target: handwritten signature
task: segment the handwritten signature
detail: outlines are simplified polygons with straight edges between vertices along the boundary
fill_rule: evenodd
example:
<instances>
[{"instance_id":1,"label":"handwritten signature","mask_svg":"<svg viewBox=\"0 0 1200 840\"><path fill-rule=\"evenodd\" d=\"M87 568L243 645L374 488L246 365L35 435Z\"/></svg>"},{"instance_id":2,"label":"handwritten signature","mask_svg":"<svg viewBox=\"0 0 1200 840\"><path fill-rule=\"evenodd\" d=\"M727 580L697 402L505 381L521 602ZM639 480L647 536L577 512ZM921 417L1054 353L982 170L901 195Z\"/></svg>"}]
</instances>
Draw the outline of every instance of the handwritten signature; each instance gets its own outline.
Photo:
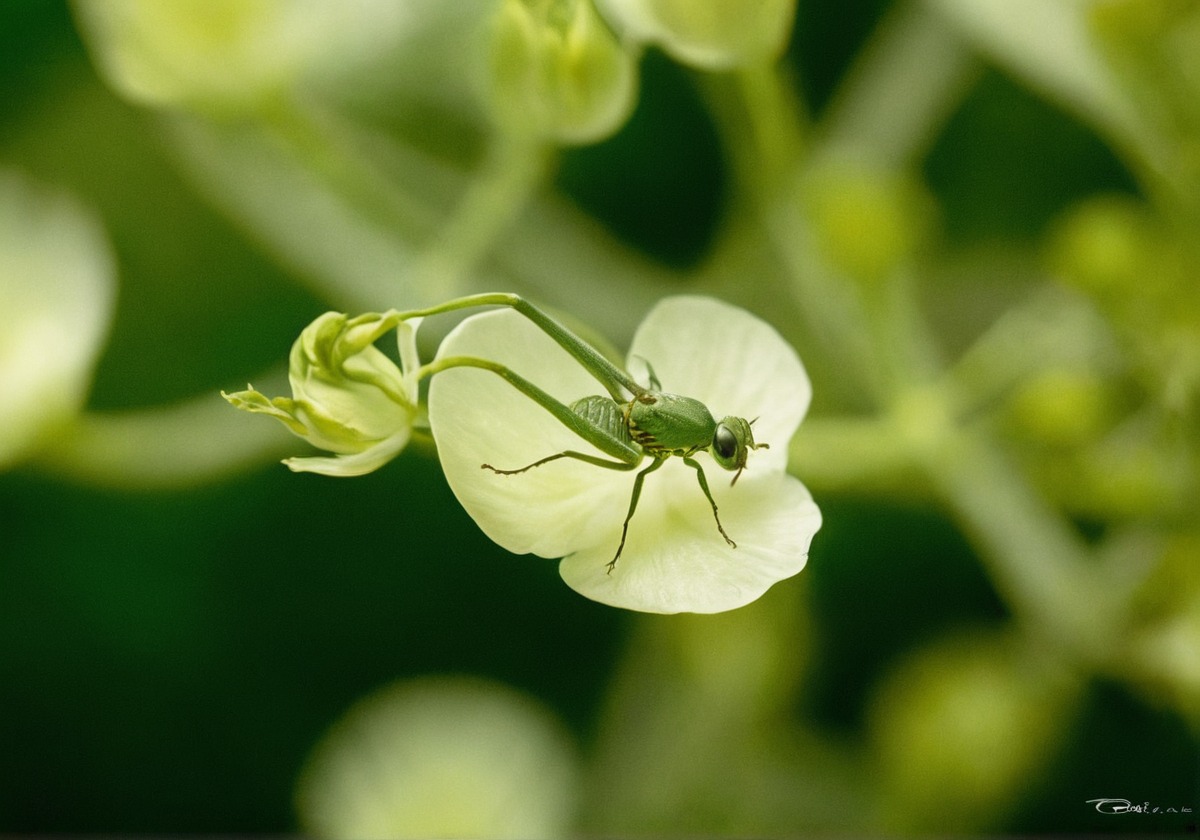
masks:
<instances>
[{"instance_id":1,"label":"handwritten signature","mask_svg":"<svg viewBox=\"0 0 1200 840\"><path fill-rule=\"evenodd\" d=\"M1172 806L1162 807L1145 802L1139 804L1131 803L1128 799L1118 798L1087 799L1087 804L1095 804L1096 810L1101 813L1110 814L1138 813L1149 814L1155 813L1170 814L1183 814L1192 813L1193 808L1186 806L1176 807Z\"/></svg>"}]
</instances>

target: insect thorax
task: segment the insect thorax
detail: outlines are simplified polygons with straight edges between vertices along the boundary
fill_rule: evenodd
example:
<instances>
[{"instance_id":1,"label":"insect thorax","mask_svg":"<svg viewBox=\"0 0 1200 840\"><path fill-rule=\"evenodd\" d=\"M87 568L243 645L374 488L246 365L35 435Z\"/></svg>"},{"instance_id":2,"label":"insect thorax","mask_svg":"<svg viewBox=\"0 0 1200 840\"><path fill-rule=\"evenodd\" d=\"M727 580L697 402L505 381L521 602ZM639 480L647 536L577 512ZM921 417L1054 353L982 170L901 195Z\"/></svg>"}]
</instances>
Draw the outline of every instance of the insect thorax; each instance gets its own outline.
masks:
<instances>
[{"instance_id":1,"label":"insect thorax","mask_svg":"<svg viewBox=\"0 0 1200 840\"><path fill-rule=\"evenodd\" d=\"M628 406L628 428L634 440L650 453L664 453L687 454L711 444L716 426L715 421L707 407L696 399L666 393L653 392L635 399Z\"/></svg>"}]
</instances>

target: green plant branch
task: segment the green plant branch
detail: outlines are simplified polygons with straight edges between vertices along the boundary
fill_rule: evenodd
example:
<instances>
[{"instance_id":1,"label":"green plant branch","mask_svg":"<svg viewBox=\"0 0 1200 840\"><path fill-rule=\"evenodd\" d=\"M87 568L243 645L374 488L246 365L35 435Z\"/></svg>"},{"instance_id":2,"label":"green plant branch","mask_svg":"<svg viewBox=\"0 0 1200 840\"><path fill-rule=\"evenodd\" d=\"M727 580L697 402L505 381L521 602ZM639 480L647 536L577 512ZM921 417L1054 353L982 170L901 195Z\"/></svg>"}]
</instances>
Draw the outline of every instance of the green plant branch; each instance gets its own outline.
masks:
<instances>
[{"instance_id":1,"label":"green plant branch","mask_svg":"<svg viewBox=\"0 0 1200 840\"><path fill-rule=\"evenodd\" d=\"M932 492L926 475L914 458L899 426L889 418L876 416L816 417L806 418L789 445L788 471L801 478L815 494L859 495L866 494L896 498L918 494L928 497Z\"/></svg>"},{"instance_id":2,"label":"green plant branch","mask_svg":"<svg viewBox=\"0 0 1200 840\"><path fill-rule=\"evenodd\" d=\"M414 269L414 281L420 287L427 289L434 298L449 297L464 292L465 281L502 239L529 203L536 190L545 183L554 156L550 147L532 137L518 136L497 136L479 172L471 181L454 212L423 250Z\"/></svg>"},{"instance_id":3,"label":"green plant branch","mask_svg":"<svg viewBox=\"0 0 1200 840\"><path fill-rule=\"evenodd\" d=\"M802 161L797 160L793 176L780 184L749 176L751 198L780 257L789 288L828 348L846 361L845 370L874 395L882 416L877 426L816 427L815 433L839 433L848 438L847 462L824 477L831 482L851 476L881 478L901 473L910 459L925 476L940 503L951 512L975 547L996 587L1022 624L1070 657L1095 661L1099 650L1091 587L1087 583L1088 550L1070 523L1044 500L992 442L979 432L962 428L952 403L953 395L942 385L933 344L905 278L889 277L869 289L860 289L824 265L805 232L808 227L794 185L802 183ZM755 156L788 146L786 139L763 140L788 121L778 114L759 112L779 100L755 94L756 76L744 76L738 91L752 130L740 130L728 121L732 110L726 103L717 109L718 122L742 172L753 169ZM863 463L875 454L864 441L853 442L853 431L881 432L887 457L875 475ZM836 446L824 446L823 456L835 462L844 456ZM799 443L801 465L808 447ZM886 78L888 85L900 84L902 80ZM893 58L900 67L913 63ZM764 169L777 165L770 159Z\"/></svg>"},{"instance_id":4,"label":"green plant branch","mask_svg":"<svg viewBox=\"0 0 1200 840\"><path fill-rule=\"evenodd\" d=\"M877 165L901 168L918 162L936 139L937 132L980 75L981 65L960 38L946 22L917 2L898 3L879 25L844 77L814 133L814 158L849 154L865 156Z\"/></svg>"},{"instance_id":5,"label":"green plant branch","mask_svg":"<svg viewBox=\"0 0 1200 840\"><path fill-rule=\"evenodd\" d=\"M293 158L330 193L355 210L363 219L398 231L414 245L420 238L431 236L450 207L451 195L439 196L439 201L420 200L396 183L390 172L376 163L378 158L351 126L344 123L340 116L310 103L301 103L289 99L265 114L261 130Z\"/></svg>"},{"instance_id":6,"label":"green plant branch","mask_svg":"<svg viewBox=\"0 0 1200 840\"><path fill-rule=\"evenodd\" d=\"M421 297L430 301L462 293L467 279L497 247L547 179L554 156L552 148L533 136L494 133L477 169L456 185L445 181L429 185L435 200L415 198L386 168L370 162L376 158L349 127L342 125L336 115L289 102L271 112L265 126L330 192L356 210L366 223L398 231L410 250L411 267L405 272L404 285L421 291ZM335 284L337 278L322 278Z\"/></svg>"},{"instance_id":7,"label":"green plant branch","mask_svg":"<svg viewBox=\"0 0 1200 840\"><path fill-rule=\"evenodd\" d=\"M937 452L928 452L923 465L943 504L949 509L968 537L979 549L979 556L1000 595L1032 634L1042 639L1050 649L1058 649L1093 668L1101 668L1117 627L1107 620L1112 614L1112 600L1101 596L1097 580L1100 570L1090 562L1090 552L1075 528L1034 489L1011 460L981 433L957 428L939 437Z\"/></svg>"},{"instance_id":8,"label":"green plant branch","mask_svg":"<svg viewBox=\"0 0 1200 840\"><path fill-rule=\"evenodd\" d=\"M108 412L83 412L40 451L30 466L81 484L139 490L181 487L217 481L283 457L295 448L295 438L275 424L248 422L214 392L171 406ZM265 378L272 389L286 388L284 377L277 374Z\"/></svg>"}]
</instances>

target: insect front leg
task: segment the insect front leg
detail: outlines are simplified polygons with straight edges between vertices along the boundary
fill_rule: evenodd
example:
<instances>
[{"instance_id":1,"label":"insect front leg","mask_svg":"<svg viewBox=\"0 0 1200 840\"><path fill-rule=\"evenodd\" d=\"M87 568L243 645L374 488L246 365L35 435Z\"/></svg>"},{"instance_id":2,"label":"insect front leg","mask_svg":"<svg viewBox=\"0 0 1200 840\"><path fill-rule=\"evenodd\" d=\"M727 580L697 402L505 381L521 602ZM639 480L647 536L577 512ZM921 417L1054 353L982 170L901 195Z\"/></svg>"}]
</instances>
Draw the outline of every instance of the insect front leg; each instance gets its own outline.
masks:
<instances>
[{"instance_id":1,"label":"insect front leg","mask_svg":"<svg viewBox=\"0 0 1200 840\"><path fill-rule=\"evenodd\" d=\"M637 474L634 483L629 508L622 527L621 539L614 557L607 565L607 573L610 574L617 562L625 545L629 524L636 510L645 476L661 467L666 459L656 457L648 467Z\"/></svg>"},{"instance_id":2,"label":"insect front leg","mask_svg":"<svg viewBox=\"0 0 1200 840\"><path fill-rule=\"evenodd\" d=\"M711 507L718 530L730 547L735 548L737 547L736 543L731 539L725 531L720 521L717 506L711 494L702 465L690 457L684 457L682 462L695 469L700 486Z\"/></svg>"}]
</instances>

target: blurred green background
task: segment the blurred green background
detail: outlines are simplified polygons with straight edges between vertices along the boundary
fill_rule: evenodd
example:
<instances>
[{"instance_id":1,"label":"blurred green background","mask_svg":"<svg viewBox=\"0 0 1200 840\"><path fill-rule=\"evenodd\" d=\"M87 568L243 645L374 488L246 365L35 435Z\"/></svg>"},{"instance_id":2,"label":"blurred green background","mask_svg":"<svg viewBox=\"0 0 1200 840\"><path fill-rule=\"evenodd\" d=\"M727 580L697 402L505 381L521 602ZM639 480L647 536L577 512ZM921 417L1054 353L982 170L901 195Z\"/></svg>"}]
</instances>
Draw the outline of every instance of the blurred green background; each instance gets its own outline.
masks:
<instances>
[{"instance_id":1,"label":"blurred green background","mask_svg":"<svg viewBox=\"0 0 1200 840\"><path fill-rule=\"evenodd\" d=\"M511 556L488 541L454 500L430 450L412 449L376 474L350 481L290 473L270 459L236 476L198 487L130 490L85 486L24 466L0 475L0 833L289 832L297 827L292 795L302 763L324 731L355 701L393 679L437 674L470 674L499 681L538 698L565 722L584 754L602 740L608 695L631 645L684 619L630 614L587 601L560 583L554 562ZM331 303L309 292L255 238L208 203L180 172L174 151L153 114L119 99L98 77L66 6L47 0L17 0L0 5L0 165L69 191L99 214L114 249L119 273L118 307L87 404L94 410L140 408L237 387L280 362L294 336ZM814 737L861 758L873 698L893 666L931 641L960 630L1004 628L1011 616L957 527L924 500L816 491L825 519L804 573L767 593L762 610L804 613L802 634L811 648L803 681L782 700L785 718ZM1094 132L996 66L987 66L942 130L920 173L939 205L946 253L1032 253L1051 220L1085 195L1114 191L1137 195L1136 181ZM702 262L729 208L730 169L693 77L653 50L642 60L642 91L635 116L614 138L564 152L556 184L626 243L681 272ZM1002 833L1180 831L1184 823L1107 818L1084 803L1098 796L1196 806L1199 740L1176 710L1103 676L1091 678L1064 732L985 829ZM804 0L787 56L816 114L890 4ZM1002 281L986 287L941 289L932 296L970 325L1016 292ZM823 831L860 830L875 808L844 792L814 810ZM814 751L809 771L820 779L828 759Z\"/></svg>"}]
</instances>

